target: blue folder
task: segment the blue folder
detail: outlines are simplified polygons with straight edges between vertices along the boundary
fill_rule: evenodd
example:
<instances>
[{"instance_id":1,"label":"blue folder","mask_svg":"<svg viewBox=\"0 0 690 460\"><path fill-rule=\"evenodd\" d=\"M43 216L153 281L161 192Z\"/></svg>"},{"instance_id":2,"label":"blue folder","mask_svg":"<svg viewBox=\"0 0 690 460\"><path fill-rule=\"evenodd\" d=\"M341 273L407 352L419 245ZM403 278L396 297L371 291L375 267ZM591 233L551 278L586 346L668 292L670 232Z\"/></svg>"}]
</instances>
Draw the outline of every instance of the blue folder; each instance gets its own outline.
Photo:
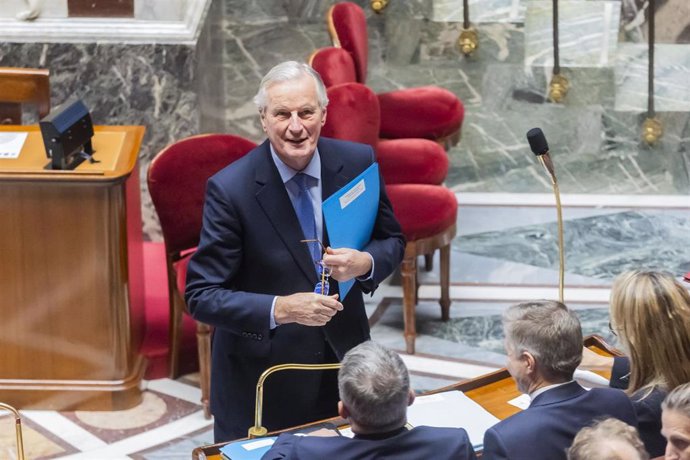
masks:
<instances>
[{"instance_id":1,"label":"blue folder","mask_svg":"<svg viewBox=\"0 0 690 460\"><path fill-rule=\"evenodd\" d=\"M324 218L329 238L329 243L332 248L347 248L362 250L370 240L378 212L380 187L378 163L373 164L342 188L325 200L322 205ZM354 284L354 279L339 282L340 301L344 299Z\"/></svg>"},{"instance_id":2,"label":"blue folder","mask_svg":"<svg viewBox=\"0 0 690 460\"><path fill-rule=\"evenodd\" d=\"M224 459L231 460L259 460L271 447L277 437L275 436L238 441L227 444L220 449L221 455Z\"/></svg>"}]
</instances>

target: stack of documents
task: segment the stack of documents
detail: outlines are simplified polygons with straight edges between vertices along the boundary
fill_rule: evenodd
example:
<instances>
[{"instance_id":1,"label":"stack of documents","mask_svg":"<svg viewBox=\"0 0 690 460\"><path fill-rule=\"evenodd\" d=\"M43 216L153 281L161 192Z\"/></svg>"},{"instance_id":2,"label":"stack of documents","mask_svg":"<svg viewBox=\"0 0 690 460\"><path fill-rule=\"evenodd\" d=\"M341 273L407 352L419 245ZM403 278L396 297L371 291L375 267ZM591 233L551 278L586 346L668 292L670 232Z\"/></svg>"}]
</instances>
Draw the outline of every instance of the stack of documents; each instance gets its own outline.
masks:
<instances>
[{"instance_id":1,"label":"stack of documents","mask_svg":"<svg viewBox=\"0 0 690 460\"><path fill-rule=\"evenodd\" d=\"M483 446L483 439L485 431L500 421L498 419L460 391L450 391L431 395L417 397L412 405L408 409L408 423L414 426L421 425L439 427L463 428L467 431L474 450L481 450Z\"/></svg>"}]
</instances>

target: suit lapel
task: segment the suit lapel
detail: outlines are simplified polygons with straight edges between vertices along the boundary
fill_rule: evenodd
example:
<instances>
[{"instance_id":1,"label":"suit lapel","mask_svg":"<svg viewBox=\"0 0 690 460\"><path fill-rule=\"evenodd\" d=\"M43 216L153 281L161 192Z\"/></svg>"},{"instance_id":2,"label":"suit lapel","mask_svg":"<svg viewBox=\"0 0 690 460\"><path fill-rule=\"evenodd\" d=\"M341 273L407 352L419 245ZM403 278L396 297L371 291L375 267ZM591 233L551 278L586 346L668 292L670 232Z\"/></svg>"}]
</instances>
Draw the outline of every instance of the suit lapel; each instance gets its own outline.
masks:
<instances>
[{"instance_id":1,"label":"suit lapel","mask_svg":"<svg viewBox=\"0 0 690 460\"><path fill-rule=\"evenodd\" d=\"M303 273L313 285L317 280L316 272L307 245L299 241L303 239L301 227L280 175L272 160L268 140L261 145L262 154L257 156L255 171L255 176L257 187L255 197L274 228L276 233L293 257Z\"/></svg>"},{"instance_id":2,"label":"suit lapel","mask_svg":"<svg viewBox=\"0 0 690 460\"><path fill-rule=\"evenodd\" d=\"M324 201L348 183L351 179L344 174L344 164L343 159L340 154L332 149L330 145L320 140L318 146L321 162L322 201ZM329 241L325 221L323 223L323 242L325 246L329 246Z\"/></svg>"}]
</instances>

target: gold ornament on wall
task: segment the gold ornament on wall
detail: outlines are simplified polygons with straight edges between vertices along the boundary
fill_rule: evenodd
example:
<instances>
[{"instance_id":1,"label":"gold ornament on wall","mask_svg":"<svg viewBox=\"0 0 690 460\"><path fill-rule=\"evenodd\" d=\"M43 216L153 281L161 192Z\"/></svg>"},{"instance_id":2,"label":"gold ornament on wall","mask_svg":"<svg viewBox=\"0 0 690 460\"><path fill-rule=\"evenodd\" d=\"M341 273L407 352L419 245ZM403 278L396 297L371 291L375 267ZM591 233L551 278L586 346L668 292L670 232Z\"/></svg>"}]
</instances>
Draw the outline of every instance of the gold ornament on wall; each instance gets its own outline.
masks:
<instances>
[{"instance_id":1,"label":"gold ornament on wall","mask_svg":"<svg viewBox=\"0 0 690 460\"><path fill-rule=\"evenodd\" d=\"M650 118L646 118L642 126L642 132L641 136L643 141L650 145L654 144L660 139L663 134L663 127L660 120L655 117Z\"/></svg>"},{"instance_id":2,"label":"gold ornament on wall","mask_svg":"<svg viewBox=\"0 0 690 460\"><path fill-rule=\"evenodd\" d=\"M478 35L476 30L473 26L468 28L463 28L459 36L457 43L458 48L464 55L468 56L472 54L478 47Z\"/></svg>"},{"instance_id":3,"label":"gold ornament on wall","mask_svg":"<svg viewBox=\"0 0 690 460\"><path fill-rule=\"evenodd\" d=\"M553 102L558 103L562 102L566 95L569 89L569 82L567 78L561 74L557 73L552 76L552 79L549 85L549 92L548 96L549 100Z\"/></svg>"},{"instance_id":4,"label":"gold ornament on wall","mask_svg":"<svg viewBox=\"0 0 690 460\"><path fill-rule=\"evenodd\" d=\"M388 4L388 0L371 0L370 5L373 11L378 14L382 13L385 8L386 8Z\"/></svg>"}]
</instances>

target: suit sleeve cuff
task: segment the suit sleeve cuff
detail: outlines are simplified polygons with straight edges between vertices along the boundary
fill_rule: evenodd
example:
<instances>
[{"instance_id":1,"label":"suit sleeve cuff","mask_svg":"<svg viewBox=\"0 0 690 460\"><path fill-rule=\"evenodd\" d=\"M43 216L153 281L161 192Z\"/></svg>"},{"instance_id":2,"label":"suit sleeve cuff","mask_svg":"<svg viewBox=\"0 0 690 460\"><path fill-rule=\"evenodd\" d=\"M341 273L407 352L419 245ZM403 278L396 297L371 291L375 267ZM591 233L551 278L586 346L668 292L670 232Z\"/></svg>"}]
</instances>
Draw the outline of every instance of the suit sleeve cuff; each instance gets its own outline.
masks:
<instances>
[{"instance_id":1,"label":"suit sleeve cuff","mask_svg":"<svg viewBox=\"0 0 690 460\"><path fill-rule=\"evenodd\" d=\"M278 325L275 320L274 312L277 299L277 296L273 298L273 299L270 311L269 322L269 327L271 330L275 329Z\"/></svg>"},{"instance_id":2,"label":"suit sleeve cuff","mask_svg":"<svg viewBox=\"0 0 690 460\"><path fill-rule=\"evenodd\" d=\"M374 274L375 264L374 258L373 257L370 253L366 252L365 252L369 257L371 261L371 267L370 271L366 274L355 278L357 279L355 280L362 281L368 281L372 279Z\"/></svg>"}]
</instances>

